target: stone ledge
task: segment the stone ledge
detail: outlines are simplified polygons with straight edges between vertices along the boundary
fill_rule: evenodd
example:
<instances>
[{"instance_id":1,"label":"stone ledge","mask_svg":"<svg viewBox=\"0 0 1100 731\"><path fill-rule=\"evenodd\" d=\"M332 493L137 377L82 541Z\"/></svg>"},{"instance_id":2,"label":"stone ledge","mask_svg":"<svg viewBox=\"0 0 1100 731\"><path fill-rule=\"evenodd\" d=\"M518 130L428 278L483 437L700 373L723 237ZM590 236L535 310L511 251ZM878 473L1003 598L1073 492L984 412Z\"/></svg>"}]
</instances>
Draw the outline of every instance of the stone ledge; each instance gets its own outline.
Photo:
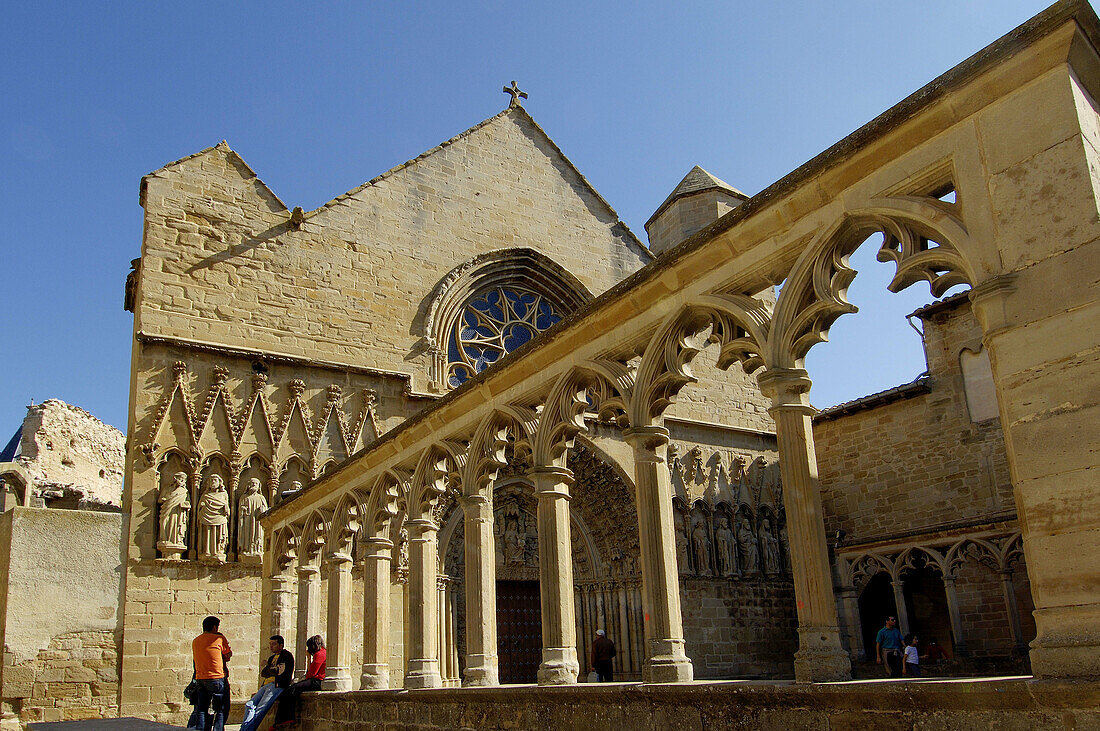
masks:
<instances>
[{"instance_id":1,"label":"stone ledge","mask_svg":"<svg viewBox=\"0 0 1100 731\"><path fill-rule=\"evenodd\" d=\"M619 684L542 687L528 685L485 688L335 692L308 694L302 697L301 731L372 728L465 729L596 729L737 728L750 726L755 729L898 728L989 728L1003 725L1039 729L1100 728L1100 681L1037 681L1027 677L901 681L875 680L822 684L762 681L728 681L665 685Z\"/></svg>"}]
</instances>

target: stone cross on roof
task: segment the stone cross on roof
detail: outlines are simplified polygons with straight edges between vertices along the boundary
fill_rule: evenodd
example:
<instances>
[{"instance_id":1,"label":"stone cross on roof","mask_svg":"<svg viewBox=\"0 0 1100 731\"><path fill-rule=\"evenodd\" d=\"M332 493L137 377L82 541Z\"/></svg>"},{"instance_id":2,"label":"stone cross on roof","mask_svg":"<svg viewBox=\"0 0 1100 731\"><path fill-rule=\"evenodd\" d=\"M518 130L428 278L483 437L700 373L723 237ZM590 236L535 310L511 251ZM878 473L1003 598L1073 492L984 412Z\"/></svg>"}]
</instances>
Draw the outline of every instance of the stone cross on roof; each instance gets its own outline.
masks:
<instances>
[{"instance_id":1,"label":"stone cross on roof","mask_svg":"<svg viewBox=\"0 0 1100 731\"><path fill-rule=\"evenodd\" d=\"M528 94L519 89L515 80L513 80L510 87L506 85L503 89L503 92L511 95L511 100L508 107L521 106L520 98L524 99L528 99Z\"/></svg>"}]
</instances>

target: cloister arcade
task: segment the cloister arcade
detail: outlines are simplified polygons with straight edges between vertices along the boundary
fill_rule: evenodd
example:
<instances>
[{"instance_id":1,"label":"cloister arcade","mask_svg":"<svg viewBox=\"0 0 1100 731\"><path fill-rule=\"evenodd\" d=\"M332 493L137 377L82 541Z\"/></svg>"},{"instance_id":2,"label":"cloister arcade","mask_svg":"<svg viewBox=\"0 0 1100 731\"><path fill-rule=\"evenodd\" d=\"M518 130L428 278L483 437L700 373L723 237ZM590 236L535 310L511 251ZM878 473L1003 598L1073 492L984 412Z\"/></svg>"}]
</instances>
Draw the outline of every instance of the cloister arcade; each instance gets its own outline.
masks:
<instances>
[{"instance_id":1,"label":"cloister arcade","mask_svg":"<svg viewBox=\"0 0 1100 731\"><path fill-rule=\"evenodd\" d=\"M576 683L579 667L575 591L572 453L595 425L616 430L633 485L643 621L642 678L653 683L692 680L682 627L665 410L693 380L692 361L714 344L720 368L742 367L769 397L777 435L799 634L794 676L803 682L848 679L849 655L843 647L821 506L805 358L837 318L854 310L844 295L855 274L846 257L872 234L883 235L878 258L896 265L891 291L926 281L934 296L966 283L992 362L1023 537L997 550L1026 553L1039 631L1030 656L1036 676L1074 675L1096 667L1098 600L1095 567L1067 557L1096 554L1100 544L1094 521L1100 499L1083 472L1095 467L1095 429L1080 409L1054 410L1058 403L1084 400L1077 378L1094 360L1081 354L1096 345L1081 317L1096 319L1097 302L1074 270L1094 271L1100 225L1089 166L1100 121L1087 89L1100 75L1098 59L1073 22L1001 41L788 176L361 451L266 515L264 630L293 636L327 627L330 689L390 687L387 645L395 535L407 531L409 612L403 687L438 687L444 682L440 649L440 557L458 526L446 513L453 502L462 513L465 629L464 685L498 684L495 509L503 472L518 454L527 466L522 476L533 487L541 610L540 684ZM351 668L348 636L352 561L363 563L363 667ZM320 562L329 564L327 623L318 618ZM922 551L949 579L952 555ZM853 577L880 557L866 556L849 560ZM1027 121L1038 106L1045 111L1041 126ZM1069 367L1045 367L1055 357L1073 360ZM765 293L781 284L774 305ZM891 572L915 554L892 560ZM299 606L290 606L296 581Z\"/></svg>"}]
</instances>

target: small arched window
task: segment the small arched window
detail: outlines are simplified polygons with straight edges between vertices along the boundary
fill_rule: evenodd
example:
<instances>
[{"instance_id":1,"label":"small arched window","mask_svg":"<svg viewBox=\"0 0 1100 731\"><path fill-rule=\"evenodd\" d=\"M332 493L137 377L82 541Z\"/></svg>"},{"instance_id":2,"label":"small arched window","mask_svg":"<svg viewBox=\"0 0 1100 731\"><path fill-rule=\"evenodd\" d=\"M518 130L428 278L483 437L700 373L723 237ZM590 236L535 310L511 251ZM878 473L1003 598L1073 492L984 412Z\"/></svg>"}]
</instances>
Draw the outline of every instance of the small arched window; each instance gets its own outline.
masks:
<instances>
[{"instance_id":1,"label":"small arched window","mask_svg":"<svg viewBox=\"0 0 1100 731\"><path fill-rule=\"evenodd\" d=\"M551 301L542 295L515 285L505 285L492 288L477 295L466 303L449 335L447 381L448 387L457 387L508 353L527 343L538 334L561 320L562 315Z\"/></svg>"}]
</instances>

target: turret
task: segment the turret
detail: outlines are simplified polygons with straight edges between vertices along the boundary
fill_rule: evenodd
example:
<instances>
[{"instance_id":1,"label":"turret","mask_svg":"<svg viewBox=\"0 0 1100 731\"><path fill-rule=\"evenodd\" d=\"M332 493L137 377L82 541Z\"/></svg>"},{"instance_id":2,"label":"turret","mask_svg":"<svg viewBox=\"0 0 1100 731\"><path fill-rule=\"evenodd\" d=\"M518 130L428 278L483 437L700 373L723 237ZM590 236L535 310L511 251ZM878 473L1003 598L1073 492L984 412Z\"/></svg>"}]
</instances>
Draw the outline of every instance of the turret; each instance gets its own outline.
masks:
<instances>
[{"instance_id":1,"label":"turret","mask_svg":"<svg viewBox=\"0 0 1100 731\"><path fill-rule=\"evenodd\" d=\"M681 181L645 224L652 254L658 255L696 233L748 199L747 195L695 165Z\"/></svg>"}]
</instances>

